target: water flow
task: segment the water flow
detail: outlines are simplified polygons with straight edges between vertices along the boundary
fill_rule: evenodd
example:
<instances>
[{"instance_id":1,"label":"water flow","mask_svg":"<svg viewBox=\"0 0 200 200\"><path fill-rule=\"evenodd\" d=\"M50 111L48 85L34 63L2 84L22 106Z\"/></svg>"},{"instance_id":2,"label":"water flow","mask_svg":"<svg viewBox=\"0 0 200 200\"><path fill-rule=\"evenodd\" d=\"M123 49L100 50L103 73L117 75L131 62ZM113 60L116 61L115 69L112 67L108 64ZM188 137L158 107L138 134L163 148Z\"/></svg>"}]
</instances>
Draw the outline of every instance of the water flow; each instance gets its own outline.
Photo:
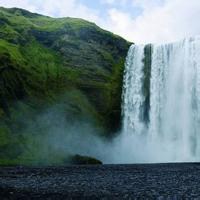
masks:
<instances>
[{"instance_id":1,"label":"water flow","mask_svg":"<svg viewBox=\"0 0 200 200\"><path fill-rule=\"evenodd\" d=\"M146 157L142 161L151 162L163 162L186 161L200 161L200 37L186 39L177 43L162 45L152 45L151 66L151 73L149 89L150 94L149 111L149 122L145 121L140 117L146 102L145 101L146 95L142 90L144 83L144 62L145 58L144 53L145 46L140 46L133 45L130 49L127 57L125 75L124 74L123 113L124 136L132 135L133 140L139 134L141 138L141 145L146 153ZM151 156L149 156L149 151L151 151Z\"/></svg>"},{"instance_id":2,"label":"water flow","mask_svg":"<svg viewBox=\"0 0 200 200\"><path fill-rule=\"evenodd\" d=\"M126 65L124 79L123 101L124 126L125 133L132 132L139 134L141 133L144 127L144 123L141 120L141 114L142 106L144 102L144 98L142 94L143 71L144 47L145 46L136 46L134 45L130 47L126 61Z\"/></svg>"}]
</instances>

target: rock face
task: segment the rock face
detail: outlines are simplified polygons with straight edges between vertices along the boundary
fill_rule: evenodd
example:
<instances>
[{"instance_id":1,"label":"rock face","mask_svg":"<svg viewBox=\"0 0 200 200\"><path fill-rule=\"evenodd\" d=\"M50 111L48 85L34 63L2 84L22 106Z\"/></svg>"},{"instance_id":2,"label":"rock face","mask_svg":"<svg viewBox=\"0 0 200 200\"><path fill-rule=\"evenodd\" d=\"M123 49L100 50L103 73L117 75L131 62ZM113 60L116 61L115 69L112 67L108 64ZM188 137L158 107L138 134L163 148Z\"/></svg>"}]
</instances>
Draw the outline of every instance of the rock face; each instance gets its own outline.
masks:
<instances>
[{"instance_id":1,"label":"rock face","mask_svg":"<svg viewBox=\"0 0 200 200\"><path fill-rule=\"evenodd\" d=\"M108 136L120 128L121 96L122 79L125 57L130 43L119 37L109 32L103 30L94 24L81 19L67 18L56 19L28 12L28 11L16 8L8 9L4 8L0 8L0 138L8 142L0 143L0 159L7 163L8 155L13 155L13 149L10 145L17 148L16 162L18 162L18 157L25 147L28 140L32 140L36 138L40 141L41 135L46 134L45 128L37 124L37 116L44 112L53 106L60 107L67 123L71 124L77 121L88 119L102 134ZM30 124L38 128L29 130Z\"/></svg>"}]
</instances>

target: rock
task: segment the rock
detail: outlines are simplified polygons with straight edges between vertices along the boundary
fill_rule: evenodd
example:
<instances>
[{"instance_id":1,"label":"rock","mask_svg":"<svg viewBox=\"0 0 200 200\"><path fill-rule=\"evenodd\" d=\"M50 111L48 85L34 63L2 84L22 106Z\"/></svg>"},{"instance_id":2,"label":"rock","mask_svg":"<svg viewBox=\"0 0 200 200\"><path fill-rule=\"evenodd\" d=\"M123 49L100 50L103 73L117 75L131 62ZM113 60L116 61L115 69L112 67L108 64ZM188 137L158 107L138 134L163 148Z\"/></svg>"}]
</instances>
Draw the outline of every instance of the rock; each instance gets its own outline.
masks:
<instances>
[{"instance_id":1,"label":"rock","mask_svg":"<svg viewBox=\"0 0 200 200\"><path fill-rule=\"evenodd\" d=\"M72 156L71 159L71 164L80 165L94 165L103 164L101 161L96 159L96 158L86 156L78 155L79 154Z\"/></svg>"}]
</instances>

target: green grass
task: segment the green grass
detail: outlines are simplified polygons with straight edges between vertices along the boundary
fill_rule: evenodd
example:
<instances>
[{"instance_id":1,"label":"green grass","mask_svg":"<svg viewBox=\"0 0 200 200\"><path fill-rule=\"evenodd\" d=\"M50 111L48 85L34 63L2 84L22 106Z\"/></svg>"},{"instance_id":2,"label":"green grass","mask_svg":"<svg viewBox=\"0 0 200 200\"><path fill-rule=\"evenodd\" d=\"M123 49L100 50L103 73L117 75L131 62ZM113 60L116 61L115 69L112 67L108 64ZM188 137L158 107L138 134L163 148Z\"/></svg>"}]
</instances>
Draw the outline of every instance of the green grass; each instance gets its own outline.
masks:
<instances>
[{"instance_id":1,"label":"green grass","mask_svg":"<svg viewBox=\"0 0 200 200\"><path fill-rule=\"evenodd\" d=\"M25 61L22 55L19 50L19 46L15 44L10 43L2 39L0 39L0 51L1 55L5 53L8 53L11 57L11 59L19 64L21 64Z\"/></svg>"}]
</instances>

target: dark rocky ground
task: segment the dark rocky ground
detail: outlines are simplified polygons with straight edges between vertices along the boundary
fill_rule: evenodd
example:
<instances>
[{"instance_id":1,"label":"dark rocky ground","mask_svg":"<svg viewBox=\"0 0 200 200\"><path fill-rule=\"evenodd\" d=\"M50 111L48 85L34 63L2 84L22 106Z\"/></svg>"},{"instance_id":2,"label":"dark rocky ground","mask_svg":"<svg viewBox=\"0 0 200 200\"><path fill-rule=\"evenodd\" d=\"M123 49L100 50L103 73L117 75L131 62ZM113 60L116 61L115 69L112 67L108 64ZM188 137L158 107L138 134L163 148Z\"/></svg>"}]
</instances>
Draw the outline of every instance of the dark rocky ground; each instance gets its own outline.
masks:
<instances>
[{"instance_id":1,"label":"dark rocky ground","mask_svg":"<svg viewBox=\"0 0 200 200\"><path fill-rule=\"evenodd\" d=\"M116 199L196 199L200 199L200 164L196 163L189 163L187 164L182 163L178 164L164 164L142 165L110 165L88 166L76 166L56 167L38 168L16 167L0 167L0 200L15 199L23 200L36 199Z\"/></svg>"}]
</instances>

